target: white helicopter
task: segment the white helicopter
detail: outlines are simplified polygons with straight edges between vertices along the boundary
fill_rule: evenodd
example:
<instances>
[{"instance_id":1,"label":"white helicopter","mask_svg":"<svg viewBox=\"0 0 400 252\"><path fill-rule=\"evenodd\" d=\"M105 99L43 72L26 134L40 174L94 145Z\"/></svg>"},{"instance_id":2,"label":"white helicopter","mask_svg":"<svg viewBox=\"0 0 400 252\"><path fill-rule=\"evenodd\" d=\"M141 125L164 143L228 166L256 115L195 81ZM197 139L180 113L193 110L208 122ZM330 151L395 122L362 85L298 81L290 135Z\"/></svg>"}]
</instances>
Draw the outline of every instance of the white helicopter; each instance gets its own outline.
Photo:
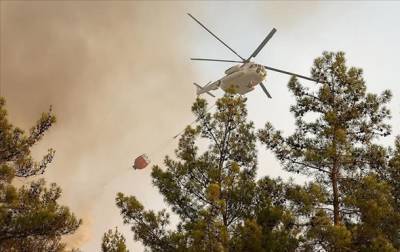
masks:
<instances>
[{"instance_id":1,"label":"white helicopter","mask_svg":"<svg viewBox=\"0 0 400 252\"><path fill-rule=\"evenodd\" d=\"M204 86L201 86L195 83L194 84L197 88L197 95L206 93L213 97L216 97L209 91L220 88L224 90L225 92L229 90L234 90L236 93L243 94L247 93L255 89L255 86L260 85L263 90L268 97L268 98L272 98L262 82L266 77L266 69L297 77L316 82L323 82L325 81L317 80L301 75L255 63L249 60L256 57L266 44L272 37L277 30L274 27L266 37L250 56L246 59L241 56L207 28L202 23L189 13L187 14L232 52L242 60L227 60L219 59L197 58L191 58L191 60L224 62L241 63L231 67L225 71L225 76L214 82L210 82Z\"/></svg>"}]
</instances>

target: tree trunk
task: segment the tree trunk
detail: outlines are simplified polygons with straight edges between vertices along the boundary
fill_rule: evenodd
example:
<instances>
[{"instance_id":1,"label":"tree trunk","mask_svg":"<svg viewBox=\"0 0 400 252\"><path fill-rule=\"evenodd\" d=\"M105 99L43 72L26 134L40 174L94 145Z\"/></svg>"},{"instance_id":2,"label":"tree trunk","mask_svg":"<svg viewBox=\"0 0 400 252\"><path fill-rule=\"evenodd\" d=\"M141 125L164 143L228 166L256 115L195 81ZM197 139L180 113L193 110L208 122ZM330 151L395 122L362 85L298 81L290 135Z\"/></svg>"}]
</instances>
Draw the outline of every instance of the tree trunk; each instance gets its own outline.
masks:
<instances>
[{"instance_id":1,"label":"tree trunk","mask_svg":"<svg viewBox=\"0 0 400 252\"><path fill-rule=\"evenodd\" d=\"M331 176L331 180L333 189L333 203L334 221L334 225L339 225L340 221L339 204L339 200L338 183L337 178L338 180L337 174L338 176L338 170L336 166L337 165L334 165Z\"/></svg>"}]
</instances>

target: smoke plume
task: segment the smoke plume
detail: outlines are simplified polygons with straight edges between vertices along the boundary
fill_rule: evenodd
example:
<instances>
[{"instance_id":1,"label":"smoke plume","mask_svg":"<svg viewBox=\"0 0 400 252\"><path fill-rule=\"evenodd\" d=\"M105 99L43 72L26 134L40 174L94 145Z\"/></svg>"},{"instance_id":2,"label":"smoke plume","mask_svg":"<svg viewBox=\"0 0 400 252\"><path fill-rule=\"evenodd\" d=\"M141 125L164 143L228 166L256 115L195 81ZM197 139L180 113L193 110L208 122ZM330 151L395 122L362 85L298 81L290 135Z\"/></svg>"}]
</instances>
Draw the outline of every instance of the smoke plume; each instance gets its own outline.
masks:
<instances>
[{"instance_id":1,"label":"smoke plume","mask_svg":"<svg viewBox=\"0 0 400 252\"><path fill-rule=\"evenodd\" d=\"M115 192L120 191L136 195L148 207L156 207L162 204L150 181L150 169L138 172L130 169L133 157L155 149L181 129L190 117L189 108L195 96L192 85L193 75L188 59L190 55L190 36L186 31L187 19L184 8L178 4L162 3L83 1L59 2L39 1L19 2L1 2L0 22L1 36L0 80L2 96L6 98L10 118L13 123L27 130L39 117L41 112L45 111L52 105L58 121L34 151L38 158L50 147L56 149L56 157L45 175L48 181L58 183L63 189L62 203L68 205L84 222L82 229L67 240L72 248L84 245L91 238L99 244L84 247L90 251L98 249L103 232L122 222L114 203ZM127 241L132 240L132 233L127 233ZM165 153L156 153L156 158Z\"/></svg>"}]
</instances>

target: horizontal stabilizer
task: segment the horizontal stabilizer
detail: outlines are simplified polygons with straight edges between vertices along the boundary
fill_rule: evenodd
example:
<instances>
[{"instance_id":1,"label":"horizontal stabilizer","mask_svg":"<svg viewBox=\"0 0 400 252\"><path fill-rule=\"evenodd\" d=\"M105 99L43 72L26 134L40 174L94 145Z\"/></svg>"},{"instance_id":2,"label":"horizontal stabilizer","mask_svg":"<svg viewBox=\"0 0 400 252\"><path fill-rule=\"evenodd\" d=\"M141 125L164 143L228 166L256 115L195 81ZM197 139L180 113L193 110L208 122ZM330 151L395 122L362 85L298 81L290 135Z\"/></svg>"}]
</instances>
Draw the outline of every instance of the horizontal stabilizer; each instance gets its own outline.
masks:
<instances>
[{"instance_id":1,"label":"horizontal stabilizer","mask_svg":"<svg viewBox=\"0 0 400 252\"><path fill-rule=\"evenodd\" d=\"M205 89L206 86L207 88L208 83L205 87L202 87L196 83L192 83L197 87L197 95L199 95L203 93L207 93L209 95L213 97L215 97L215 95L214 95L210 92Z\"/></svg>"}]
</instances>

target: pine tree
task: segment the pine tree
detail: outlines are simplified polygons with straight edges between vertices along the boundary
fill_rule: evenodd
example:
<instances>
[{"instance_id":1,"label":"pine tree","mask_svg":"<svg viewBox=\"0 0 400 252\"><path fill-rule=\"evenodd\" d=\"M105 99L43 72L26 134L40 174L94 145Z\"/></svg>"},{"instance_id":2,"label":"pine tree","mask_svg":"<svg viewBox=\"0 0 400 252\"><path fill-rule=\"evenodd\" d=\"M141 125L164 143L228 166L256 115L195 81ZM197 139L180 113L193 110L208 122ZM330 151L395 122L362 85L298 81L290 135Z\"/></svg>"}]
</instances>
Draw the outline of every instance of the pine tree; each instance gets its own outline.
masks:
<instances>
[{"instance_id":1,"label":"pine tree","mask_svg":"<svg viewBox=\"0 0 400 252\"><path fill-rule=\"evenodd\" d=\"M55 118L51 111L47 113L43 113L40 119L34 127L30 130L30 134L25 134L24 131L10 124L7 119L7 114L4 107L5 103L4 99L0 97L0 251L59 251L66 246L61 241L62 236L68 234L73 233L80 225L82 221L76 219L67 207L58 205L57 201L61 195L61 189L53 183L47 188L44 179L40 179L18 188L13 181L15 177L25 178L43 174L48 164L52 161L54 154L54 150L50 149L47 155L39 162L35 162L31 156L30 152L32 147L41 139L44 134L55 122Z\"/></svg>"},{"instance_id":2,"label":"pine tree","mask_svg":"<svg viewBox=\"0 0 400 252\"><path fill-rule=\"evenodd\" d=\"M290 107L296 121L295 133L286 137L269 123L258 134L261 141L274 153L287 171L305 175L312 179L313 188L320 192L318 200L309 204L309 198L304 196L301 192L291 191L292 197L297 198L299 219L303 221L307 241L302 245L314 250L323 249L327 251L393 251L400 248L398 243L399 215L394 208L390 185L378 179L378 170L386 168L382 160L385 152L384 148L374 143L377 138L390 135L390 127L387 123L390 113L386 106L391 98L390 91L384 91L380 96L367 93L361 69L346 66L344 53L331 53L325 52L322 57L316 59L311 71L313 78L326 80L315 84L314 88L307 88L295 78L291 79L288 85L296 100L296 104ZM311 206L307 211L302 211L306 205Z\"/></svg>"},{"instance_id":3,"label":"pine tree","mask_svg":"<svg viewBox=\"0 0 400 252\"><path fill-rule=\"evenodd\" d=\"M102 247L102 252L129 252L129 251L126 247L125 241L126 241L124 236L119 232L117 228L115 228L114 233L111 229L106 232L103 237L102 242L101 249Z\"/></svg>"},{"instance_id":4,"label":"pine tree","mask_svg":"<svg viewBox=\"0 0 400 252\"><path fill-rule=\"evenodd\" d=\"M379 176L379 178L387 182L391 187L395 202L395 206L398 212L400 212L400 136L397 136L394 144L394 148L389 148L388 150L381 148L379 154L373 157L375 161L377 169Z\"/></svg>"},{"instance_id":5,"label":"pine tree","mask_svg":"<svg viewBox=\"0 0 400 252\"><path fill-rule=\"evenodd\" d=\"M121 193L117 195L116 202L121 211L125 223L131 224L135 239L140 241L153 251L294 251L297 246L297 229L292 225L295 221L292 214L285 206L286 185L281 181L267 178L256 181L257 158L255 146L256 138L253 123L245 121L247 114L244 97L227 94L216 102L216 113L208 114L206 101L198 98L191 108L198 120L195 128L188 126L179 141L175 160L167 156L164 161L166 169L154 165L152 172L153 184L157 187L167 203L180 220L175 230L170 228L169 214L164 210L157 212L145 210L142 204L133 196L126 196ZM200 151L204 146L205 141L208 145L204 151Z\"/></svg>"}]
</instances>

